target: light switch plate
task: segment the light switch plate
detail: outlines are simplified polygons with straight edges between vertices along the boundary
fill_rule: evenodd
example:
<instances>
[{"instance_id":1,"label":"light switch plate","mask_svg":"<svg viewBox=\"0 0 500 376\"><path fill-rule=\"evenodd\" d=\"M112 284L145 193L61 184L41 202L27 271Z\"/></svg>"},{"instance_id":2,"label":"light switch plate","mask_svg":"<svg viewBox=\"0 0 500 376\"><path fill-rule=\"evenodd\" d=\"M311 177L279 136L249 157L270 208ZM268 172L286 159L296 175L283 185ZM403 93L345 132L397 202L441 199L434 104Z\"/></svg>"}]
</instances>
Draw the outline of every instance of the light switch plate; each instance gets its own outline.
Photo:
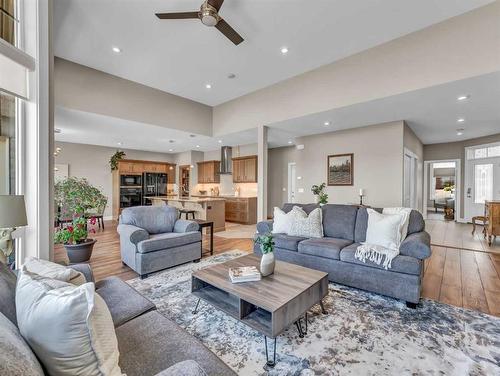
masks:
<instances>
[{"instance_id":1,"label":"light switch plate","mask_svg":"<svg viewBox=\"0 0 500 376\"><path fill-rule=\"evenodd\" d=\"M304 193L304 188L299 188L298 191L298 193Z\"/></svg>"}]
</instances>

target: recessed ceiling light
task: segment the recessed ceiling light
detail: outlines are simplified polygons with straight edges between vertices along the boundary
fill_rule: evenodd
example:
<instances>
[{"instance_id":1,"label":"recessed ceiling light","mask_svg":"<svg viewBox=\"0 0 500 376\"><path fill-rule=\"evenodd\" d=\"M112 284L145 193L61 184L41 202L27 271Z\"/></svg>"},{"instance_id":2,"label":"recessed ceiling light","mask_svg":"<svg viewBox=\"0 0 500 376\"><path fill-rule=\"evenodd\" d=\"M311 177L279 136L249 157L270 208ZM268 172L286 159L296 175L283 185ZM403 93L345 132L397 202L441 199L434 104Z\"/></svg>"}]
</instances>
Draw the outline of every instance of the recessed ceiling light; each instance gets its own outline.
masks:
<instances>
[{"instance_id":1,"label":"recessed ceiling light","mask_svg":"<svg viewBox=\"0 0 500 376\"><path fill-rule=\"evenodd\" d=\"M282 47L280 51L281 51L282 54L287 54L289 50L288 49L287 47Z\"/></svg>"},{"instance_id":2,"label":"recessed ceiling light","mask_svg":"<svg viewBox=\"0 0 500 376\"><path fill-rule=\"evenodd\" d=\"M121 51L122 50L118 47L114 46L113 48L112 46L112 51L116 53L120 53Z\"/></svg>"},{"instance_id":3,"label":"recessed ceiling light","mask_svg":"<svg viewBox=\"0 0 500 376\"><path fill-rule=\"evenodd\" d=\"M462 127L461 129L457 129L457 135L459 136L463 135L464 131L464 130Z\"/></svg>"},{"instance_id":4,"label":"recessed ceiling light","mask_svg":"<svg viewBox=\"0 0 500 376\"><path fill-rule=\"evenodd\" d=\"M324 124L325 126L329 126L330 124L330 122L329 121L325 121Z\"/></svg>"},{"instance_id":5,"label":"recessed ceiling light","mask_svg":"<svg viewBox=\"0 0 500 376\"><path fill-rule=\"evenodd\" d=\"M466 121L465 120L464 118L458 118L457 121L458 123L462 123Z\"/></svg>"},{"instance_id":6,"label":"recessed ceiling light","mask_svg":"<svg viewBox=\"0 0 500 376\"><path fill-rule=\"evenodd\" d=\"M120 142L116 143L120 146L122 146L122 142Z\"/></svg>"},{"instance_id":7,"label":"recessed ceiling light","mask_svg":"<svg viewBox=\"0 0 500 376\"><path fill-rule=\"evenodd\" d=\"M211 84L207 84L205 85L206 89L211 89L212 87L212 85Z\"/></svg>"},{"instance_id":8,"label":"recessed ceiling light","mask_svg":"<svg viewBox=\"0 0 500 376\"><path fill-rule=\"evenodd\" d=\"M222 140L218 140L218 143L222 143Z\"/></svg>"},{"instance_id":9,"label":"recessed ceiling light","mask_svg":"<svg viewBox=\"0 0 500 376\"><path fill-rule=\"evenodd\" d=\"M173 152L173 149L169 149L168 151L171 152Z\"/></svg>"},{"instance_id":10,"label":"recessed ceiling light","mask_svg":"<svg viewBox=\"0 0 500 376\"><path fill-rule=\"evenodd\" d=\"M196 148L200 148L200 145L196 145Z\"/></svg>"},{"instance_id":11,"label":"recessed ceiling light","mask_svg":"<svg viewBox=\"0 0 500 376\"><path fill-rule=\"evenodd\" d=\"M288 144L292 144L293 143L290 139L288 142Z\"/></svg>"},{"instance_id":12,"label":"recessed ceiling light","mask_svg":"<svg viewBox=\"0 0 500 376\"><path fill-rule=\"evenodd\" d=\"M458 97L457 98L458 101L462 101L466 100L470 98L470 95L462 95Z\"/></svg>"}]
</instances>

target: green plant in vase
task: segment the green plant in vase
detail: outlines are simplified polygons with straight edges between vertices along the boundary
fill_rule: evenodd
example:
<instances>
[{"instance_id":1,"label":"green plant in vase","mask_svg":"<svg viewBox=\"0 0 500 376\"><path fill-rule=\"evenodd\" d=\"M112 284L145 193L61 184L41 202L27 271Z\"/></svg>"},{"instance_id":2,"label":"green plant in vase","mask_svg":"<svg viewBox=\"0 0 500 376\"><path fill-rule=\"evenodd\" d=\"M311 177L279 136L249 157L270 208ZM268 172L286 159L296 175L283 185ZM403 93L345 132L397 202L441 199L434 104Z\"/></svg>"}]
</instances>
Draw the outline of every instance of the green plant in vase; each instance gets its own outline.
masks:
<instances>
[{"instance_id":1,"label":"green plant in vase","mask_svg":"<svg viewBox=\"0 0 500 376\"><path fill-rule=\"evenodd\" d=\"M260 268L261 273L263 277L270 275L274 272L275 264L274 247L275 245L273 236L270 232L266 234L256 236L255 240L255 244L258 244L262 253Z\"/></svg>"},{"instance_id":2,"label":"green plant in vase","mask_svg":"<svg viewBox=\"0 0 500 376\"><path fill-rule=\"evenodd\" d=\"M119 150L111 157L109 162L111 170L113 171L118 169L118 162L123 159L126 155L125 152Z\"/></svg>"},{"instance_id":3,"label":"green plant in vase","mask_svg":"<svg viewBox=\"0 0 500 376\"><path fill-rule=\"evenodd\" d=\"M311 188L311 192L314 194L316 203L322 205L327 204L328 202L328 194L325 193L324 190L326 188L326 184L324 182L319 185L313 185Z\"/></svg>"}]
</instances>

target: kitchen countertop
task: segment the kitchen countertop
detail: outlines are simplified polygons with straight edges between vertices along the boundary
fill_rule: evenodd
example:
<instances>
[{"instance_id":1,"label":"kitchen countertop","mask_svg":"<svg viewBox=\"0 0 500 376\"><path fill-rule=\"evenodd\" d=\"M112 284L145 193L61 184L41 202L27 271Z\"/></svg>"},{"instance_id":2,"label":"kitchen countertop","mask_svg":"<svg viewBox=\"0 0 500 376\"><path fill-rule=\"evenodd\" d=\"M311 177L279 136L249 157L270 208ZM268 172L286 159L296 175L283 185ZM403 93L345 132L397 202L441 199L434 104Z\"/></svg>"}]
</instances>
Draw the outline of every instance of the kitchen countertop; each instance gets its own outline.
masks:
<instances>
[{"instance_id":1,"label":"kitchen countertop","mask_svg":"<svg viewBox=\"0 0 500 376\"><path fill-rule=\"evenodd\" d=\"M188 202L199 203L217 201L224 201L224 198L220 197L204 197L202 198L198 197L184 198L176 196L157 196L150 199L170 200L171 201Z\"/></svg>"},{"instance_id":2,"label":"kitchen countertop","mask_svg":"<svg viewBox=\"0 0 500 376\"><path fill-rule=\"evenodd\" d=\"M246 196L222 195L217 196L201 195L191 195L191 197L208 198L220 198L224 199L228 198L243 199L253 198L257 198L257 196Z\"/></svg>"}]
</instances>

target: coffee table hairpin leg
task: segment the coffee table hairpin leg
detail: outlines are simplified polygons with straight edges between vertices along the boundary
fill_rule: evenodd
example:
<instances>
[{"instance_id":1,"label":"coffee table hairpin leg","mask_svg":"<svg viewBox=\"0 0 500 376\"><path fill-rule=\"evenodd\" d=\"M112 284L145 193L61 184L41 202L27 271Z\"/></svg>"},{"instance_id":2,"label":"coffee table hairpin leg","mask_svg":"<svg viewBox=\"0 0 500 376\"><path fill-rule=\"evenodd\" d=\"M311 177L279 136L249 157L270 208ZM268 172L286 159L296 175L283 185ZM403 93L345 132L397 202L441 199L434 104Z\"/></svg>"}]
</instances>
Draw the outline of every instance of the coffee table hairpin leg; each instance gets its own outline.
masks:
<instances>
[{"instance_id":1,"label":"coffee table hairpin leg","mask_svg":"<svg viewBox=\"0 0 500 376\"><path fill-rule=\"evenodd\" d=\"M308 315L306 311L305 315L304 320L305 318L305 330L302 326L302 324L301 322L302 318L299 318L295 323L296 326L299 333L299 337L303 339L306 334L307 336L308 326Z\"/></svg>"},{"instance_id":2,"label":"coffee table hairpin leg","mask_svg":"<svg viewBox=\"0 0 500 376\"><path fill-rule=\"evenodd\" d=\"M273 359L271 360L269 359L268 350L267 338L268 337L264 336L265 345L266 359L266 366L272 368L275 366L276 362L276 343L277 339L275 336L274 340L274 344ZM266 369L266 367L263 368Z\"/></svg>"},{"instance_id":3,"label":"coffee table hairpin leg","mask_svg":"<svg viewBox=\"0 0 500 376\"><path fill-rule=\"evenodd\" d=\"M323 314L327 314L328 313L325 308L323 303L321 299L319 302L319 304L321 308L321 310Z\"/></svg>"},{"instance_id":4,"label":"coffee table hairpin leg","mask_svg":"<svg viewBox=\"0 0 500 376\"><path fill-rule=\"evenodd\" d=\"M192 314L196 314L198 309L199 304L201 299L199 298L193 311L192 310Z\"/></svg>"}]
</instances>

